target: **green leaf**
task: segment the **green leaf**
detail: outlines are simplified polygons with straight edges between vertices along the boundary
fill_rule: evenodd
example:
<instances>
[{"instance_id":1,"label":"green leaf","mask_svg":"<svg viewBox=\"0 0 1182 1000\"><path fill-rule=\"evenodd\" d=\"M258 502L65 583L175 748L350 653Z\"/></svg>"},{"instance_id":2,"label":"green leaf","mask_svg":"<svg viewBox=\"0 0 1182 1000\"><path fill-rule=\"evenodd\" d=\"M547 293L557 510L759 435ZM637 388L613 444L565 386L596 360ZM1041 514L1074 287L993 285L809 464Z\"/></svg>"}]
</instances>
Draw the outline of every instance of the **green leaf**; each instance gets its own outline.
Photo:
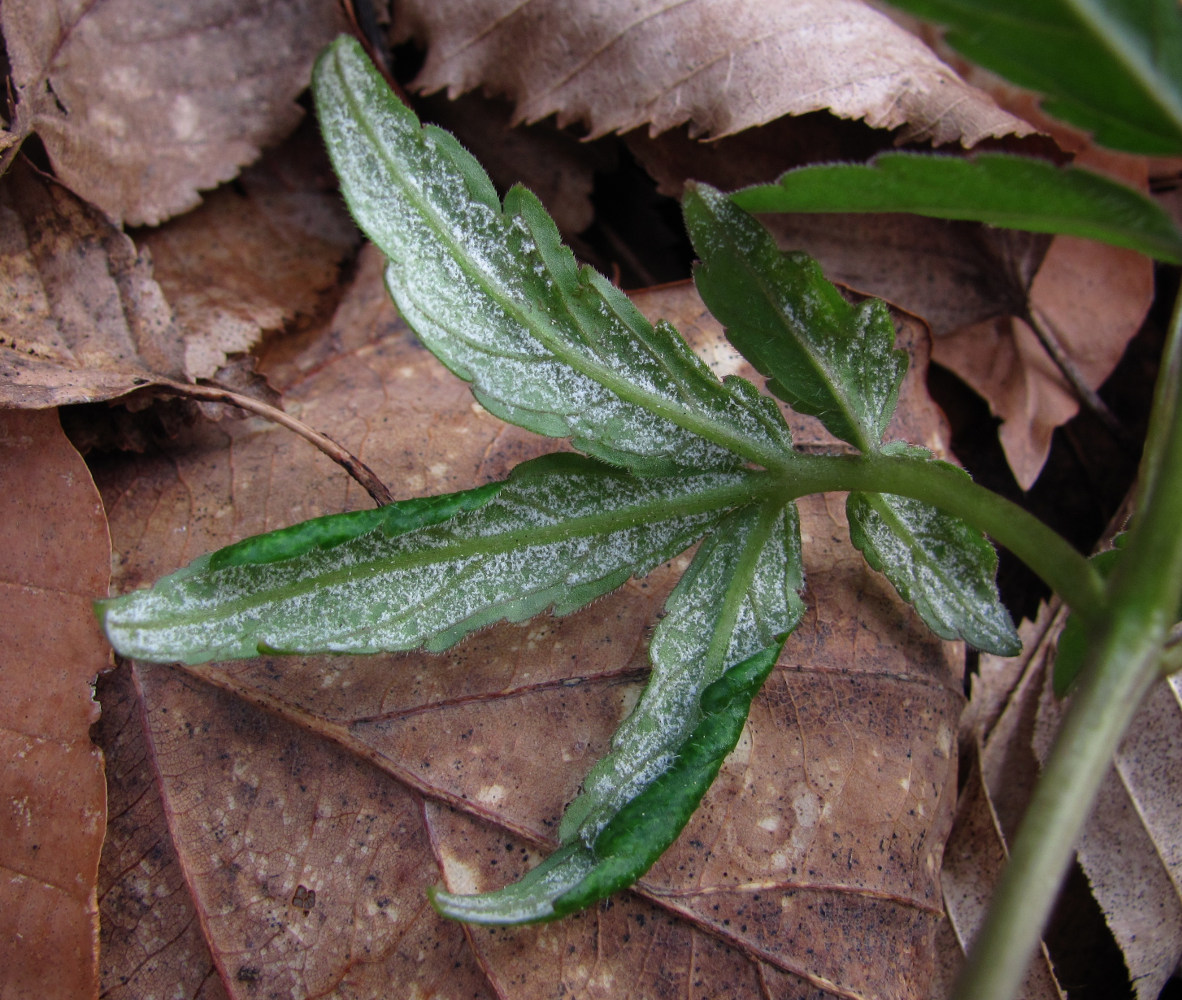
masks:
<instances>
[{"instance_id":1,"label":"green leaf","mask_svg":"<svg viewBox=\"0 0 1182 1000\"><path fill-rule=\"evenodd\" d=\"M945 40L965 57L1020 85L1046 95L1044 106L1048 112L1092 133L1100 144L1149 156L1182 154L1182 14L1176 0L890 0L896 6L949 28Z\"/></svg>"},{"instance_id":2,"label":"green leaf","mask_svg":"<svg viewBox=\"0 0 1182 1000\"><path fill-rule=\"evenodd\" d=\"M1009 614L998 598L996 583L997 554L987 539L964 522L920 501L888 494L850 493L846 504L852 541L873 568L884 573L903 599L912 604L929 627L943 639L962 639L981 650L1002 655L1016 655L1022 647Z\"/></svg>"},{"instance_id":3,"label":"green leaf","mask_svg":"<svg viewBox=\"0 0 1182 1000\"><path fill-rule=\"evenodd\" d=\"M677 837L740 735L752 698L772 668L785 638L804 614L797 592L802 585L798 516L794 506L747 507L729 514L705 540L666 604L667 614L658 627L650 647L653 675L635 709L614 736L611 752L590 771L580 796L569 806L560 828L561 850L523 881L496 892L467 898L440 891L432 897L441 913L464 920L495 923L550 919L587 905L636 881Z\"/></svg>"},{"instance_id":4,"label":"green leaf","mask_svg":"<svg viewBox=\"0 0 1182 1000\"><path fill-rule=\"evenodd\" d=\"M885 305L876 299L852 307L823 276L816 262L803 253L782 253L766 230L719 191L702 184L688 186L682 206L691 239L701 262L695 271L696 286L710 310L724 324L730 341L769 380L768 389L799 411L819 417L830 432L865 452L876 451L896 404L907 361L906 353L894 349L894 328Z\"/></svg>"},{"instance_id":5,"label":"green leaf","mask_svg":"<svg viewBox=\"0 0 1182 1000\"><path fill-rule=\"evenodd\" d=\"M722 384L667 323L653 327L618 289L589 268L580 269L538 200L522 188L511 189L502 207L486 174L447 132L421 124L392 93L354 40L340 37L320 57L313 76L321 127L345 196L358 224L388 257L387 284L400 311L425 344L456 374L472 383L477 400L499 417L545 435L570 438L580 450L639 472L665 474L681 469L735 468L743 458L761 465L774 464L790 447L790 437L777 407L740 379Z\"/></svg>"},{"instance_id":6,"label":"green leaf","mask_svg":"<svg viewBox=\"0 0 1182 1000\"><path fill-rule=\"evenodd\" d=\"M417 648L445 649L473 630L501 619L520 622L552 606L556 614L566 614L689 547L729 508L749 502L761 486L759 473L719 472L675 477L633 477L581 456L557 454L520 465L505 482L431 501L406 501L358 517L339 514L340 531L331 517L248 541L200 558L149 589L97 603L101 624L118 653L143 660L196 662L258 655L262 651L363 653Z\"/></svg>"},{"instance_id":7,"label":"green leaf","mask_svg":"<svg viewBox=\"0 0 1182 1000\"><path fill-rule=\"evenodd\" d=\"M1166 212L1142 193L1099 174L1074 167L1058 167L1047 161L1004 154L982 154L969 158L915 153L893 152L879 155L867 164L835 164L804 167L784 173L776 183L751 187L732 193L732 200L749 212L906 212L939 218L980 221L995 226L1038 232L1075 235L1129 248L1172 264L1182 263L1182 232Z\"/></svg>"},{"instance_id":8,"label":"green leaf","mask_svg":"<svg viewBox=\"0 0 1182 1000\"><path fill-rule=\"evenodd\" d=\"M753 700L777 660L782 642L733 667L702 694L702 719L683 743L674 762L635 798L628 802L590 847L577 840L563 846L517 882L491 892L474 895L458 895L436 888L428 891L432 903L441 915L471 923L508 925L549 921L573 913L628 887L641 877L680 834L740 737Z\"/></svg>"}]
</instances>

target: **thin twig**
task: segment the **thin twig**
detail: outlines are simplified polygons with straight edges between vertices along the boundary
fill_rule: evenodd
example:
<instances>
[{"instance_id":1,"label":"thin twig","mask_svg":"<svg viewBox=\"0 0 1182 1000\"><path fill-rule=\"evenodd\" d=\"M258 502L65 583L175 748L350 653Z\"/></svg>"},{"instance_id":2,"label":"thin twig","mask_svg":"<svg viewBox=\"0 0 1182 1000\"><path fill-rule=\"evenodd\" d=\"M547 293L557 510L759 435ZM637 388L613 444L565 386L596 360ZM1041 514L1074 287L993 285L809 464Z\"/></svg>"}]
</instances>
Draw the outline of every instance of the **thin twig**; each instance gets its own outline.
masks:
<instances>
[{"instance_id":1,"label":"thin twig","mask_svg":"<svg viewBox=\"0 0 1182 1000\"><path fill-rule=\"evenodd\" d=\"M257 414L298 434L339 465L364 488L379 507L393 502L393 496L377 475L362 461L333 440L294 417L269 404L218 386L183 383L170 380L162 380L152 388L179 396L232 405Z\"/></svg>"},{"instance_id":2,"label":"thin twig","mask_svg":"<svg viewBox=\"0 0 1182 1000\"><path fill-rule=\"evenodd\" d=\"M1054 363L1071 387L1079 402L1089 410L1121 441L1127 440L1127 433L1108 406L1088 383L1063 346L1053 323L1041 312L1030 310L1025 318L1028 324Z\"/></svg>"}]
</instances>

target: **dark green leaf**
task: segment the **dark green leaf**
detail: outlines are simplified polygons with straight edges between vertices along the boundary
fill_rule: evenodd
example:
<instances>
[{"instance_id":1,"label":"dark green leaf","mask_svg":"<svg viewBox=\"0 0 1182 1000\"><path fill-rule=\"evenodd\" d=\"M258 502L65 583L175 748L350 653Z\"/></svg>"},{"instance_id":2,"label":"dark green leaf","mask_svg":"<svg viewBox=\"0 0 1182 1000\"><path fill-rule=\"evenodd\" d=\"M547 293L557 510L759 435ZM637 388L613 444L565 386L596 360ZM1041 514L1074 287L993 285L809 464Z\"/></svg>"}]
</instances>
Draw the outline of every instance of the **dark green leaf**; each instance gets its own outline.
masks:
<instances>
[{"instance_id":1,"label":"dark green leaf","mask_svg":"<svg viewBox=\"0 0 1182 1000\"><path fill-rule=\"evenodd\" d=\"M1177 0L890 0L895 6L948 27L947 42L964 56L1019 85L1046 95L1046 111L1092 133L1102 145L1151 156L1182 154L1182 17Z\"/></svg>"},{"instance_id":2,"label":"dark green leaf","mask_svg":"<svg viewBox=\"0 0 1182 1000\"><path fill-rule=\"evenodd\" d=\"M656 630L650 650L654 673L635 709L615 735L611 752L588 774L582 794L569 806L559 831L563 847L525 882L473 898L438 892L433 899L441 912L459 919L489 923L517 922L516 914L531 912L530 920L549 919L585 906L635 881L676 838L738 738L752 699L773 665L787 633L797 625L804 610L796 592L802 584L798 521L794 506L782 507L746 508L733 512L706 538L667 603L668 613Z\"/></svg>"},{"instance_id":3,"label":"dark green leaf","mask_svg":"<svg viewBox=\"0 0 1182 1000\"><path fill-rule=\"evenodd\" d=\"M911 603L930 628L944 639L962 639L981 650L1004 655L1016 655L1022 647L1009 614L999 600L996 587L997 554L987 539L962 521L921 502L889 494L850 493L847 502L851 539L873 568L884 573L903 599Z\"/></svg>"},{"instance_id":4,"label":"dark green leaf","mask_svg":"<svg viewBox=\"0 0 1182 1000\"><path fill-rule=\"evenodd\" d=\"M766 230L724 195L704 184L688 187L682 206L690 236L701 262L694 277L705 304L725 326L730 341L769 380L768 389L801 412L819 417L830 432L864 451L876 450L894 410L907 361L906 353L894 349L894 327L883 303L873 300L852 307L823 276L817 263L803 253L782 253Z\"/></svg>"},{"instance_id":5,"label":"dark green leaf","mask_svg":"<svg viewBox=\"0 0 1182 1000\"><path fill-rule=\"evenodd\" d=\"M426 345L459 376L471 382L478 400L494 414L542 434L570 438L581 450L639 472L665 474L679 469L734 468L742 458L767 466L791 447L788 432L775 405L739 379L722 384L668 324L653 327L620 291L591 269L580 269L538 200L522 188L510 190L502 207L486 174L447 132L421 127L414 114L397 100L354 40L342 37L319 58L313 79L321 127L348 203L360 226L390 259L386 282L401 312Z\"/></svg>"},{"instance_id":6,"label":"dark green leaf","mask_svg":"<svg viewBox=\"0 0 1182 1000\"><path fill-rule=\"evenodd\" d=\"M196 662L258 655L259 651L365 653L422 647L444 649L472 630L501 619L521 621L550 607L564 615L682 551L708 529L726 509L751 500L758 474L730 472L638 479L581 456L558 454L520 465L506 482L429 502L412 500L371 512L364 518L343 514L339 532L330 519L250 540L203 557L147 590L98 603L100 620L113 646L123 655L147 660Z\"/></svg>"},{"instance_id":7,"label":"dark green leaf","mask_svg":"<svg viewBox=\"0 0 1182 1000\"><path fill-rule=\"evenodd\" d=\"M784 173L775 184L755 186L735 192L731 199L749 212L906 212L940 218L977 221L996 226L1037 232L1075 235L1129 248L1170 263L1182 263L1182 231L1158 205L1137 191L1099 174L1073 167L1058 167L1046 161L1003 154L982 154L970 158L894 152L882 154L866 164L835 164L804 167Z\"/></svg>"}]
</instances>

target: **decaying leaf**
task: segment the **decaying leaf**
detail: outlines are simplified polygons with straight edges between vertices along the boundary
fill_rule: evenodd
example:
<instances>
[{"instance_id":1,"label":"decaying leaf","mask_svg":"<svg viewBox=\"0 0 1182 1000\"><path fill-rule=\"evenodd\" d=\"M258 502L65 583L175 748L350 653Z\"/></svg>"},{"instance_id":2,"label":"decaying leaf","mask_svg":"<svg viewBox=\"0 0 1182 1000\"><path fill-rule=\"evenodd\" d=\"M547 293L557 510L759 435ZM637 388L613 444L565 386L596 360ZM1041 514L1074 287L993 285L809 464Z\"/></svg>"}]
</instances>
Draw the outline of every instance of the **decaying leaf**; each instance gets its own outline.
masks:
<instances>
[{"instance_id":1,"label":"decaying leaf","mask_svg":"<svg viewBox=\"0 0 1182 1000\"><path fill-rule=\"evenodd\" d=\"M339 266L356 244L356 233L336 194L324 188L330 172L322 153L304 135L276 151L246 173L239 188L218 190L199 210L139 236L141 246L68 191L18 164L0 186L0 275L11 292L0 305L0 404L39 407L112 398L163 380L187 381L215 376L231 353L248 350L268 330L278 329L298 315L314 315L323 294L335 285Z\"/></svg>"},{"instance_id":2,"label":"decaying leaf","mask_svg":"<svg viewBox=\"0 0 1182 1000\"><path fill-rule=\"evenodd\" d=\"M213 191L199 208L159 228L138 233L139 244L150 252L154 275L173 311L179 335L184 338L184 372L192 378L210 378L226 364L227 356L251 349L265 333L281 329L297 317L314 315L324 294L335 287L340 263L355 250L359 237L337 193L319 137L310 129L301 131L244 172L236 184Z\"/></svg>"},{"instance_id":3,"label":"decaying leaf","mask_svg":"<svg viewBox=\"0 0 1182 1000\"><path fill-rule=\"evenodd\" d=\"M955 722L960 706L957 649L938 643L848 544L840 501L813 500L803 508L809 611L756 704L738 748L682 837L637 888L581 915L543 927L467 932L434 916L423 892L441 879L453 891L481 890L511 881L553 848L558 818L641 689L647 633L684 557L569 617L483 630L441 656L414 653L356 657L267 658L191 668L133 666L163 817L222 988L233 997L280 990L384 995L393 980L410 989L476 995L636 992L648 996L725 989L729 996L923 996L942 908L936 878L953 795ZM332 357L321 341L280 366L286 404L345 442L364 442L366 457L404 495L443 492L487 482L554 444L494 420L392 317L376 268L364 266L340 313L368 317L379 335L354 335L363 345ZM139 586L206 550L255 532L360 503L360 494L323 459L265 428L225 423L190 430L176 453L108 466L100 476L122 560L118 590ZM687 285L647 303L676 320L717 370L740 367ZM146 927L161 903L132 883L150 871L122 866L112 856L110 897L126 900ZM801 420L799 438L820 440L815 422ZM903 392L923 392L921 362ZM918 436L938 439L939 425L928 423ZM112 927L130 923L114 909Z\"/></svg>"},{"instance_id":4,"label":"decaying leaf","mask_svg":"<svg viewBox=\"0 0 1182 1000\"><path fill-rule=\"evenodd\" d=\"M0 402L7 406L44 407L116 397L157 378L183 376L182 345L173 324L171 312L145 258L129 238L97 212L64 189L18 164L0 186L1 271L8 293L0 303L3 331L0 335Z\"/></svg>"},{"instance_id":5,"label":"decaying leaf","mask_svg":"<svg viewBox=\"0 0 1182 1000\"><path fill-rule=\"evenodd\" d=\"M1027 306L1032 318L1057 344L1089 389L1098 389L1115 368L1129 342L1139 329L1153 299L1153 271L1151 261L1137 253L1071 237L1055 237L1029 287ZM956 373L988 401L993 412L1003 420L999 435L1015 479L1027 490L1037 478L1049 453L1053 431L1079 412L1079 397L1026 321L1014 315L1004 315L934 338L933 359Z\"/></svg>"},{"instance_id":6,"label":"decaying leaf","mask_svg":"<svg viewBox=\"0 0 1182 1000\"><path fill-rule=\"evenodd\" d=\"M957 814L945 851L941 879L947 912L958 950L954 965L959 966L981 925L1007 857L1005 840L999 828L979 768L974 764L958 800ZM1057 982L1044 944L1027 972L1020 994L1026 1000L1062 1000L1064 995Z\"/></svg>"},{"instance_id":7,"label":"decaying leaf","mask_svg":"<svg viewBox=\"0 0 1182 1000\"><path fill-rule=\"evenodd\" d=\"M314 55L345 26L336 4L328 0L285 0L279 3L243 0L162 6L151 0L116 0L99 4L62 0L8 0L0 16L17 92L19 120L41 137L60 180L117 221L154 224L199 204L199 192L232 178L264 148L285 138L302 116L295 99L306 86Z\"/></svg>"},{"instance_id":8,"label":"decaying leaf","mask_svg":"<svg viewBox=\"0 0 1182 1000\"><path fill-rule=\"evenodd\" d=\"M1138 999L1155 999L1182 959L1182 780L1177 765L1177 748L1182 739L1182 680L1177 675L1158 682L1134 719L1100 791L1098 801L1077 849L1077 857L1123 955ZM1063 704L1053 697L1049 681L1043 691L1033 737L1034 749L1040 761L1045 760L1063 713Z\"/></svg>"},{"instance_id":9,"label":"decaying leaf","mask_svg":"<svg viewBox=\"0 0 1182 1000\"><path fill-rule=\"evenodd\" d=\"M519 120L533 122L555 113L560 125L581 121L594 136L649 125L654 134L688 122L693 135L720 137L787 115L826 109L843 118L861 118L881 129L901 128L906 139L972 145L987 137L1029 131L1025 125L967 86L915 38L859 0L803 0L767 5L712 0L620 2L590 6L482 0L464 5L424 1L395 5L395 31L400 38L415 37L427 45L427 60L415 84L428 92L447 87L452 95L480 87L515 100Z\"/></svg>"},{"instance_id":10,"label":"decaying leaf","mask_svg":"<svg viewBox=\"0 0 1182 1000\"><path fill-rule=\"evenodd\" d=\"M96 880L107 815L102 755L91 742L89 731L99 714L92 692L96 675L109 666L109 651L89 607L94 594L106 591L110 574L110 543L101 502L85 464L61 432L56 413L0 410L0 600L4 609L0 627L0 760L0 965L4 996L13 1000L64 1000L96 995L98 984L98 912Z\"/></svg>"}]
</instances>

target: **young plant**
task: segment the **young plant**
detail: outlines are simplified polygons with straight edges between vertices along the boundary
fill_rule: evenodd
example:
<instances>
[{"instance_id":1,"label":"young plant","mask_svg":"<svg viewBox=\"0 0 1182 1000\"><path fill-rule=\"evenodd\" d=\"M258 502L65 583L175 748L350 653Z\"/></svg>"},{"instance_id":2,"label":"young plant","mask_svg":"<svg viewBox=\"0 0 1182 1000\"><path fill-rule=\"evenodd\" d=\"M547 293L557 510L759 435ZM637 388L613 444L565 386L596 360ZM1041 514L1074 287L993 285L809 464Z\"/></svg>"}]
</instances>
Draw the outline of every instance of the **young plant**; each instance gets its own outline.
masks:
<instances>
[{"instance_id":1,"label":"young plant","mask_svg":"<svg viewBox=\"0 0 1182 1000\"><path fill-rule=\"evenodd\" d=\"M141 659L194 662L275 652L441 650L491 622L572 611L699 541L692 562L668 600L649 647L653 670L648 686L562 819L559 850L515 885L474 897L434 891L439 912L467 921L506 924L553 919L580 909L637 880L675 839L738 740L751 703L804 610L796 498L819 491L846 490L853 542L938 634L1006 655L1018 652L1018 639L994 586L996 556L985 535L1015 551L1089 623L1111 621L1101 573L1054 532L953 467L904 442L883 442L905 367L886 308L877 301L851 307L806 255L780 253L767 233L730 199L705 185L691 186L683 203L687 225L702 263L695 275L703 298L775 396L818 419L858 454L816 455L796 451L777 403L741 378L718 380L667 323L650 324L618 289L574 259L536 197L516 187L501 202L482 168L447 132L424 126L393 96L354 40L340 38L321 56L314 77L318 115L346 199L358 223L388 257L387 285L403 317L492 414L544 435L568 438L584 455L553 455L518 466L506 480L460 493L313 520L208 554L147 590L98 603L103 626L118 652ZM1173 484L1164 459L1157 482ZM1182 447L1180 432L1160 446Z\"/></svg>"}]
</instances>

